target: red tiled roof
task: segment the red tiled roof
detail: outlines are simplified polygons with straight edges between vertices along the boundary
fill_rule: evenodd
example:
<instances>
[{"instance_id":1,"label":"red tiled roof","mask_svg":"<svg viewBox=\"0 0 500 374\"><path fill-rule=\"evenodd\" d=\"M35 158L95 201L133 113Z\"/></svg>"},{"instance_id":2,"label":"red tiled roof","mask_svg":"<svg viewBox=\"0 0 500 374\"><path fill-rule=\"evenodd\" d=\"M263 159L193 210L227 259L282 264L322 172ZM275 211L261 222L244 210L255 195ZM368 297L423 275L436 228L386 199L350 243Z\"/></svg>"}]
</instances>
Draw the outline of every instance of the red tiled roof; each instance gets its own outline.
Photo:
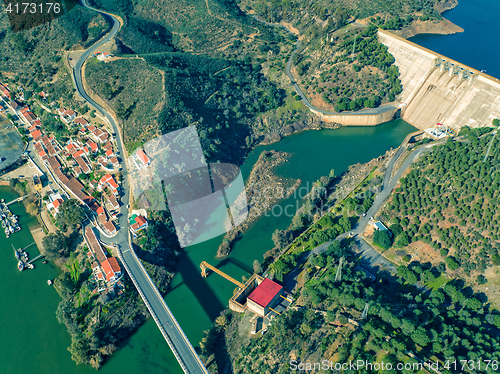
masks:
<instances>
[{"instance_id":1,"label":"red tiled roof","mask_svg":"<svg viewBox=\"0 0 500 374\"><path fill-rule=\"evenodd\" d=\"M281 291L283 287L267 278L265 278L261 283L247 298L251 300L263 307L266 307L277 294Z\"/></svg>"},{"instance_id":2,"label":"red tiled roof","mask_svg":"<svg viewBox=\"0 0 500 374\"><path fill-rule=\"evenodd\" d=\"M99 209L98 207L96 212L99 216L100 215L104 214L104 210L102 206L99 206Z\"/></svg>"},{"instance_id":3,"label":"red tiled roof","mask_svg":"<svg viewBox=\"0 0 500 374\"><path fill-rule=\"evenodd\" d=\"M29 122L32 122L36 120L37 118L32 112L28 112L24 114L25 119Z\"/></svg>"},{"instance_id":4,"label":"red tiled roof","mask_svg":"<svg viewBox=\"0 0 500 374\"><path fill-rule=\"evenodd\" d=\"M95 234L92 229L88 225L85 230L85 235L90 245L91 249L94 253L99 263L106 261L106 257L103 251L101 246L97 240Z\"/></svg>"},{"instance_id":5,"label":"red tiled roof","mask_svg":"<svg viewBox=\"0 0 500 374\"><path fill-rule=\"evenodd\" d=\"M77 124L79 124L83 126L85 126L89 123L88 122L85 118L81 117L76 117L78 118L75 118L73 122Z\"/></svg>"},{"instance_id":6,"label":"red tiled roof","mask_svg":"<svg viewBox=\"0 0 500 374\"><path fill-rule=\"evenodd\" d=\"M150 160L148 156L146 155L142 149L140 149L137 151L137 155L144 164L146 164L150 162Z\"/></svg>"},{"instance_id":7,"label":"red tiled roof","mask_svg":"<svg viewBox=\"0 0 500 374\"><path fill-rule=\"evenodd\" d=\"M113 223L108 221L103 224L105 228L108 232L108 233L112 234L116 232L116 229Z\"/></svg>"},{"instance_id":8,"label":"red tiled roof","mask_svg":"<svg viewBox=\"0 0 500 374\"><path fill-rule=\"evenodd\" d=\"M111 157L113 154L113 153L112 149L108 149L110 150L106 151L106 155L107 157Z\"/></svg>"},{"instance_id":9,"label":"red tiled roof","mask_svg":"<svg viewBox=\"0 0 500 374\"><path fill-rule=\"evenodd\" d=\"M141 226L147 223L147 221L144 217L140 216L137 216L135 219L135 220L139 225L140 226Z\"/></svg>"},{"instance_id":10,"label":"red tiled roof","mask_svg":"<svg viewBox=\"0 0 500 374\"><path fill-rule=\"evenodd\" d=\"M89 140L88 139L87 143L93 152L97 151L98 147L97 144Z\"/></svg>"},{"instance_id":11,"label":"red tiled roof","mask_svg":"<svg viewBox=\"0 0 500 374\"><path fill-rule=\"evenodd\" d=\"M37 140L42 136L42 133L38 130L34 131L33 131L32 135L34 140L36 141Z\"/></svg>"},{"instance_id":12,"label":"red tiled roof","mask_svg":"<svg viewBox=\"0 0 500 374\"><path fill-rule=\"evenodd\" d=\"M106 275L106 278L109 282L113 276L117 273L122 271L121 270L116 259L117 258L112 257L108 259L101 263L101 265Z\"/></svg>"},{"instance_id":13,"label":"red tiled roof","mask_svg":"<svg viewBox=\"0 0 500 374\"><path fill-rule=\"evenodd\" d=\"M89 173L91 170L87 163L85 161L81 156L75 156L75 160L80 167L84 173ZM82 153L84 152L80 151L78 152L82 152Z\"/></svg>"},{"instance_id":14,"label":"red tiled roof","mask_svg":"<svg viewBox=\"0 0 500 374\"><path fill-rule=\"evenodd\" d=\"M57 199L53 201L53 205L55 209L56 207L56 210L59 206L60 205L64 202L63 201L62 199Z\"/></svg>"}]
</instances>

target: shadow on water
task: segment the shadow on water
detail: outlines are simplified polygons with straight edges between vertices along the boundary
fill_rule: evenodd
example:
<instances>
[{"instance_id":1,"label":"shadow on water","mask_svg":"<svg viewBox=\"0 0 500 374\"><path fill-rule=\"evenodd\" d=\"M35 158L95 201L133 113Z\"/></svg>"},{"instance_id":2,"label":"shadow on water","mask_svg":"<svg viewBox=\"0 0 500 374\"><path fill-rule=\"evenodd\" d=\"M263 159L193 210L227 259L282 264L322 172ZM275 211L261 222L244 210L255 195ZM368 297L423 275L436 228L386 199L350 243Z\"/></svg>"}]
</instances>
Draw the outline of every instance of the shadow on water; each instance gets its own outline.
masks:
<instances>
[{"instance_id":1,"label":"shadow on water","mask_svg":"<svg viewBox=\"0 0 500 374\"><path fill-rule=\"evenodd\" d=\"M230 258L232 257L228 258L227 258L221 261L217 267L217 268L224 267L222 266L229 264L227 263L231 263L248 273L251 274L253 274L253 268L250 266L235 258Z\"/></svg>"},{"instance_id":2,"label":"shadow on water","mask_svg":"<svg viewBox=\"0 0 500 374\"><path fill-rule=\"evenodd\" d=\"M179 256L176 269L176 273L181 276L184 284L188 287L190 291L195 297L205 312L209 317L212 320L219 316L221 310L225 309L225 305L221 303L217 296L202 277L200 268L194 264L185 251L181 250L181 255Z\"/></svg>"}]
</instances>

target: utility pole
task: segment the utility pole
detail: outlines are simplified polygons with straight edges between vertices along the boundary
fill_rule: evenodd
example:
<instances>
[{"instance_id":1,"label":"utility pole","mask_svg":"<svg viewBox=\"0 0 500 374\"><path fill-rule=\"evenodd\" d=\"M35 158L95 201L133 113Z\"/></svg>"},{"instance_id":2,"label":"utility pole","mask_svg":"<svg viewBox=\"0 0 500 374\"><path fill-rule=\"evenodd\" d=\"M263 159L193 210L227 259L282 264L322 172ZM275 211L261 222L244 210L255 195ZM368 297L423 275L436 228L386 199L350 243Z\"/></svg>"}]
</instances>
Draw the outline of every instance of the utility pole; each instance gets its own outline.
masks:
<instances>
[{"instance_id":1,"label":"utility pole","mask_svg":"<svg viewBox=\"0 0 500 374\"><path fill-rule=\"evenodd\" d=\"M368 310L369 308L369 303L366 303L362 313L361 319L366 319Z\"/></svg>"},{"instance_id":2,"label":"utility pole","mask_svg":"<svg viewBox=\"0 0 500 374\"><path fill-rule=\"evenodd\" d=\"M341 281L341 270L343 263L343 257L341 257L339 263L336 274L335 281L336 282Z\"/></svg>"},{"instance_id":3,"label":"utility pole","mask_svg":"<svg viewBox=\"0 0 500 374\"><path fill-rule=\"evenodd\" d=\"M355 49L356 43L357 34L355 34L355 37L353 47L351 56L351 60L353 61Z\"/></svg>"}]
</instances>

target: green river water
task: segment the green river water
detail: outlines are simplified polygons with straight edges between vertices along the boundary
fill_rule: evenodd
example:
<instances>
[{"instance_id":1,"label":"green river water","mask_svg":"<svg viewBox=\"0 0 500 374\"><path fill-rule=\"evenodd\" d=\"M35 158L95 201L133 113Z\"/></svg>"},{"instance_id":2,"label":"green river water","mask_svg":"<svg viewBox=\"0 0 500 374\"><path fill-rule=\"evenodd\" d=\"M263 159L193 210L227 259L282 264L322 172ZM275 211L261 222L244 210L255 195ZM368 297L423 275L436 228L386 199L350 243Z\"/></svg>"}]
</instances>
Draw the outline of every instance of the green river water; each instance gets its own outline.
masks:
<instances>
[{"instance_id":1,"label":"green river water","mask_svg":"<svg viewBox=\"0 0 500 374\"><path fill-rule=\"evenodd\" d=\"M8 240L0 231L0 374L22 374L26 373L49 374L94 373L90 367L74 365L67 348L70 344L70 339L64 326L56 322L55 311L60 298L56 291L46 283L47 279L54 278L58 272L52 264L44 265L38 260L35 270L18 271L11 243L17 248L34 242L27 227L36 222L26 214L22 205L14 203L10 209L21 218L22 231L12 235ZM221 236L185 249L178 261L177 272L166 298L167 303L193 345L197 346L203 334L221 310L227 307L228 300L233 293L234 285L221 277L213 274L206 278L201 278L199 265L203 259L237 279L252 272L252 262L256 259L263 261L263 254L273 246L271 235L277 229L283 229L290 223L291 217L271 215L258 220L235 245L231 255L222 261L214 258L221 240ZM352 127L333 130L307 131L287 137L278 143L258 148L250 154L241 168L245 178L249 175L251 168L263 150L285 151L292 154L288 163L279 167L277 171L281 176L303 180L302 186L307 186L333 169L338 176L354 163L366 162L385 153L388 149L397 147L408 133L416 129L402 120L395 120L375 127ZM103 373L150 374L168 373L175 374L182 372L154 322L149 320L111 357L99 371ZM7 188L0 188L0 197L9 201L17 196ZM279 204L295 206L297 197L293 196ZM38 254L38 250L33 246L28 249L31 258Z\"/></svg>"}]
</instances>

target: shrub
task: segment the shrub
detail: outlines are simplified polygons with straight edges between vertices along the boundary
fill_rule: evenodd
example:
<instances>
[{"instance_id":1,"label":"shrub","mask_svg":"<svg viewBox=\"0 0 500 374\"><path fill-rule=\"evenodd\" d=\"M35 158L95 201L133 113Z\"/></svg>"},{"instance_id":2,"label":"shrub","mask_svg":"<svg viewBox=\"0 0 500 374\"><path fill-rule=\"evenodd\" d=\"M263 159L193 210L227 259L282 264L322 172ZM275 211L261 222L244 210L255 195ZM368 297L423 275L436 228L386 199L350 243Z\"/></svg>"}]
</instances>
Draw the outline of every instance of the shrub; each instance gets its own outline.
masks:
<instances>
[{"instance_id":1,"label":"shrub","mask_svg":"<svg viewBox=\"0 0 500 374\"><path fill-rule=\"evenodd\" d=\"M383 231L379 230L376 230L373 237L373 242L381 247L385 249L387 249L392 245L392 241L389 234L387 230Z\"/></svg>"}]
</instances>

